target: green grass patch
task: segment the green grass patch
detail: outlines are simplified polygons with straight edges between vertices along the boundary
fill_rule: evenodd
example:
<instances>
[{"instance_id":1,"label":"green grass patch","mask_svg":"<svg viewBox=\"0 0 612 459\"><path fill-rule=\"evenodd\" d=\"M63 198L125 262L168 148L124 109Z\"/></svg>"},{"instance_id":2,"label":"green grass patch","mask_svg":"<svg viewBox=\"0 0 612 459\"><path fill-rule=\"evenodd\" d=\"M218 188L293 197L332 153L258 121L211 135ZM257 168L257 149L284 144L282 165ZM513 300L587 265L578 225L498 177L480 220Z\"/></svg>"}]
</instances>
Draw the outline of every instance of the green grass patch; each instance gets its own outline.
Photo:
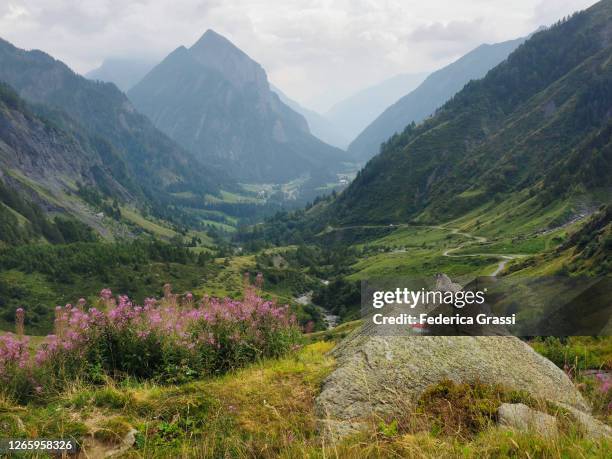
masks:
<instances>
[{"instance_id":1,"label":"green grass patch","mask_svg":"<svg viewBox=\"0 0 612 459\"><path fill-rule=\"evenodd\" d=\"M231 256L215 259L214 262L219 272L213 277L208 279L197 288L193 292L199 296L206 294L217 297L228 297L237 298L242 295L244 278L244 273L253 270L256 264L254 255L246 256Z\"/></svg>"},{"instance_id":2,"label":"green grass patch","mask_svg":"<svg viewBox=\"0 0 612 459\"><path fill-rule=\"evenodd\" d=\"M572 368L574 372L592 369L612 370L612 337L570 337L563 339L553 337L537 338L530 343L533 348L561 368Z\"/></svg>"},{"instance_id":3,"label":"green grass patch","mask_svg":"<svg viewBox=\"0 0 612 459\"><path fill-rule=\"evenodd\" d=\"M222 202L235 204L238 203L250 203L252 204L263 203L264 201L255 197L221 190L220 192L220 196L216 196L208 194L205 197L205 202L212 203L218 203Z\"/></svg>"},{"instance_id":4,"label":"green grass patch","mask_svg":"<svg viewBox=\"0 0 612 459\"><path fill-rule=\"evenodd\" d=\"M141 214L134 210L126 207L121 207L121 215L127 220L142 228L144 230L151 234L165 238L171 238L178 234L173 230L160 224L144 218Z\"/></svg>"},{"instance_id":5,"label":"green grass patch","mask_svg":"<svg viewBox=\"0 0 612 459\"><path fill-rule=\"evenodd\" d=\"M357 280L380 277L396 277L400 276L427 277L443 272L452 277L467 275L487 275L497 266L497 259L493 257L464 257L460 258L448 257L433 253L429 250L421 249L411 249L404 252L393 252L377 254L360 259L353 267L354 272L347 277L348 280Z\"/></svg>"}]
</instances>

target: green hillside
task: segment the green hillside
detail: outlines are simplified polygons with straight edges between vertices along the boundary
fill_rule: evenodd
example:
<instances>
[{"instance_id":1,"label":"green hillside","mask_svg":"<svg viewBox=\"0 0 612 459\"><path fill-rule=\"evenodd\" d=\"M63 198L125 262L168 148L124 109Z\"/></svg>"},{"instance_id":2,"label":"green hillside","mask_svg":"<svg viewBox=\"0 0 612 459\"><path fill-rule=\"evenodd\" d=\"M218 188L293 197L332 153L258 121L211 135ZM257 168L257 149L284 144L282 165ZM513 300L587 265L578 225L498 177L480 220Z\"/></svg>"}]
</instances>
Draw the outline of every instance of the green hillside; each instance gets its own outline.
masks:
<instances>
[{"instance_id":1,"label":"green hillside","mask_svg":"<svg viewBox=\"0 0 612 459\"><path fill-rule=\"evenodd\" d=\"M612 13L611 2L601 2L588 10L533 36L483 79L471 82L431 118L418 125L409 125L404 132L389 139L382 148L382 153L370 161L351 185L324 214L324 220L342 224L373 222L390 223L418 219L425 221L447 221L493 201L497 203L511 198L514 194L527 190L530 196L537 196L537 205L544 207L550 203L581 193L589 193L608 185L612 167L610 136L612 127L609 116L612 99L612 44L607 33Z\"/></svg>"},{"instance_id":2,"label":"green hillside","mask_svg":"<svg viewBox=\"0 0 612 459\"><path fill-rule=\"evenodd\" d=\"M438 70L430 75L415 89L407 93L403 92L403 97L396 100L359 133L350 144L347 150L351 156L360 160L368 160L378 153L381 144L396 133L401 133L407 125L413 122L419 123L433 113L472 80L480 79L491 69L507 58L509 54L525 41L525 37L500 43L480 45L454 62Z\"/></svg>"}]
</instances>

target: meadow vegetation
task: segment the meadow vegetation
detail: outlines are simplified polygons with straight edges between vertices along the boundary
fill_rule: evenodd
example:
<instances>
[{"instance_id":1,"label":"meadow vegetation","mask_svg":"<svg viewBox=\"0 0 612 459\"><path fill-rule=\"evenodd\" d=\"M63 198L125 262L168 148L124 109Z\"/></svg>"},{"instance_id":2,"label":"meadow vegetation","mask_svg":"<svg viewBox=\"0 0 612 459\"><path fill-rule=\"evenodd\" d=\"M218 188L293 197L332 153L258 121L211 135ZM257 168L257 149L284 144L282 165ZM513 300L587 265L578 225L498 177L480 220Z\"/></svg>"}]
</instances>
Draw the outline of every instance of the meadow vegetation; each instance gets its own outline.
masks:
<instances>
[{"instance_id":1,"label":"meadow vegetation","mask_svg":"<svg viewBox=\"0 0 612 459\"><path fill-rule=\"evenodd\" d=\"M411 458L584 457L610 457L610 445L603 441L586 439L563 410L534 399L523 393L478 383L464 384L443 381L428 388L416 403L405 405L405 415L395 418L372 416L370 429L334 444L321 434L314 409L314 400L326 375L333 370L335 363L330 353L343 332L328 334L328 341L319 341L321 335L313 336L314 342L295 349L284 357L260 360L218 376L205 376L183 384L168 384L153 380L107 378L95 384L80 380L67 382L56 394L20 405L4 397L0 403L0 424L6 433L16 437L27 436L72 438L89 451L110 451L120 445L127 432L135 430L135 443L123 456L132 458L157 457L240 457L382 458L405 457ZM496 409L502 402L522 402L558 417L561 433L557 439L546 438L534 433L514 431L496 426ZM593 377L594 397L602 397L602 385Z\"/></svg>"},{"instance_id":2,"label":"meadow vegetation","mask_svg":"<svg viewBox=\"0 0 612 459\"><path fill-rule=\"evenodd\" d=\"M24 320L26 313L21 307L16 312L16 333L0 336L0 379L3 395L20 403L47 397L61 391L66 382L77 380L93 384L103 382L107 377L119 382L128 377L139 381L150 380L166 383L183 383L205 375L220 374L262 358L282 356L298 343L299 331L294 317L286 306L279 306L258 296L255 287L246 282L243 301L205 297L196 302L191 292L181 296L172 294L169 285L165 286L163 299L146 298L143 307L132 303L127 296L114 297L109 289L102 290L96 306L89 307L84 297L75 305L57 306L55 312L54 333L33 349L29 347L29 337L24 335Z\"/></svg>"}]
</instances>

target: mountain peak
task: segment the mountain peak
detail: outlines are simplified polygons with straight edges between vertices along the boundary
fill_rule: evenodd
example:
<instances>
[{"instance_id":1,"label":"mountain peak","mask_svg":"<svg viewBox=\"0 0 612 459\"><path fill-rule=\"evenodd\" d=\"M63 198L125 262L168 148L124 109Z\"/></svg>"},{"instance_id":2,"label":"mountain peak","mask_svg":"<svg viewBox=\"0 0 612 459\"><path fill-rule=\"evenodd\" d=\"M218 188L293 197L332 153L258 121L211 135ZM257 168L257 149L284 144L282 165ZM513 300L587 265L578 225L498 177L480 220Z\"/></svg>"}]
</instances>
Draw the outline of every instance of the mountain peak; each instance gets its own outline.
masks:
<instances>
[{"instance_id":1,"label":"mountain peak","mask_svg":"<svg viewBox=\"0 0 612 459\"><path fill-rule=\"evenodd\" d=\"M254 83L261 87L267 87L267 78L265 72L261 66L226 38L209 28L193 46L189 50L189 54L197 61L201 64L214 69L223 74L226 79L236 86L242 86L247 83Z\"/></svg>"},{"instance_id":2,"label":"mountain peak","mask_svg":"<svg viewBox=\"0 0 612 459\"><path fill-rule=\"evenodd\" d=\"M208 29L198 40L198 41L191 46L190 51L195 53L204 52L224 52L235 53L248 58L248 56L243 52L228 39L222 35L211 29Z\"/></svg>"},{"instance_id":3,"label":"mountain peak","mask_svg":"<svg viewBox=\"0 0 612 459\"><path fill-rule=\"evenodd\" d=\"M336 177L331 167L340 167L341 152L323 143L310 134L306 120L282 102L270 89L266 74L262 66L241 51L228 40L212 30L207 30L195 44L188 49L176 51L174 56L169 55L138 84L128 92L131 99L139 110L154 120L158 127L176 139L201 159L224 168L242 183L286 183L308 173L314 183L328 183Z\"/></svg>"},{"instance_id":4,"label":"mountain peak","mask_svg":"<svg viewBox=\"0 0 612 459\"><path fill-rule=\"evenodd\" d=\"M200 39L200 41L203 40L216 40L229 41L222 35L212 29L207 29Z\"/></svg>"}]
</instances>

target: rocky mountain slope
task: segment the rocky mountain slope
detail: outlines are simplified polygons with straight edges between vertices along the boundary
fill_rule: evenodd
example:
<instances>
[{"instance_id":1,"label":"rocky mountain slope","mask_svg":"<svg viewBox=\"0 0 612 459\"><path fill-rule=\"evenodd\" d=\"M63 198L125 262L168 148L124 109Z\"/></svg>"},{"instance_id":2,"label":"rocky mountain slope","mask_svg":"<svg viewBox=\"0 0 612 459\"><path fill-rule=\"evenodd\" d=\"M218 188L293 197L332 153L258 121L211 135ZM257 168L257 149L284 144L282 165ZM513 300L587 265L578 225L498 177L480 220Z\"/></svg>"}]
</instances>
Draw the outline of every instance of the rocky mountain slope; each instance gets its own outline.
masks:
<instances>
[{"instance_id":1,"label":"rocky mountain slope","mask_svg":"<svg viewBox=\"0 0 612 459\"><path fill-rule=\"evenodd\" d=\"M524 41L524 37L518 39L490 45L484 44L478 47L456 61L430 75L413 92L405 91L399 100L391 101L389 106L358 133L357 133L348 148L350 155L361 160L367 160L378 153L381 144L395 133L400 132L409 124L413 122L418 123L433 113L471 80L482 78L492 68L501 62Z\"/></svg>"},{"instance_id":2,"label":"rocky mountain slope","mask_svg":"<svg viewBox=\"0 0 612 459\"><path fill-rule=\"evenodd\" d=\"M4 188L0 205L5 214L7 209L11 210L14 219L11 231L16 236L0 235L0 241L17 242L22 241L23 237L17 239L16 234L42 236L52 240L57 239L38 210L45 210L50 213L76 217L103 234L107 232L102 223L77 195L84 188L115 199L134 200L142 198L142 190L128 174L126 165L114 149L102 139L87 136L84 132L63 130L51 117L43 117L27 104L6 84L0 83L0 185ZM8 221L10 213L0 220ZM35 226L28 230L24 225Z\"/></svg>"},{"instance_id":3,"label":"rocky mountain slope","mask_svg":"<svg viewBox=\"0 0 612 459\"><path fill-rule=\"evenodd\" d=\"M52 120L43 118L37 114L7 85L0 83L0 159L5 170L13 170L33 181L48 188L67 188L76 182L89 183L106 183L110 190L125 195L126 191L113 176L112 172L105 163L106 159L122 161L112 157L112 150L109 146L109 155L98 151L95 144L88 138L75 135L59 128Z\"/></svg>"},{"instance_id":4,"label":"rocky mountain slope","mask_svg":"<svg viewBox=\"0 0 612 459\"><path fill-rule=\"evenodd\" d=\"M285 105L270 88L264 69L226 39L210 29L191 48L179 47L169 55L128 93L137 108L148 116L160 129L204 161L221 165L240 182L287 182L302 176L310 176L322 181L330 180L344 156L343 152L324 143L312 135L304 118Z\"/></svg>"},{"instance_id":5,"label":"rocky mountain slope","mask_svg":"<svg viewBox=\"0 0 612 459\"><path fill-rule=\"evenodd\" d=\"M129 174L138 181L149 197L164 200L169 199L168 192L190 191L202 194L206 192L216 193L225 176L219 171L214 172L157 129L145 116L137 112L125 95L112 84L90 81L76 74L63 63L40 51L24 51L3 40L0 40L0 80L7 83L18 92L20 96L29 102L43 105L43 110L59 113L55 121L68 130L73 128L104 139L127 165Z\"/></svg>"}]
</instances>

